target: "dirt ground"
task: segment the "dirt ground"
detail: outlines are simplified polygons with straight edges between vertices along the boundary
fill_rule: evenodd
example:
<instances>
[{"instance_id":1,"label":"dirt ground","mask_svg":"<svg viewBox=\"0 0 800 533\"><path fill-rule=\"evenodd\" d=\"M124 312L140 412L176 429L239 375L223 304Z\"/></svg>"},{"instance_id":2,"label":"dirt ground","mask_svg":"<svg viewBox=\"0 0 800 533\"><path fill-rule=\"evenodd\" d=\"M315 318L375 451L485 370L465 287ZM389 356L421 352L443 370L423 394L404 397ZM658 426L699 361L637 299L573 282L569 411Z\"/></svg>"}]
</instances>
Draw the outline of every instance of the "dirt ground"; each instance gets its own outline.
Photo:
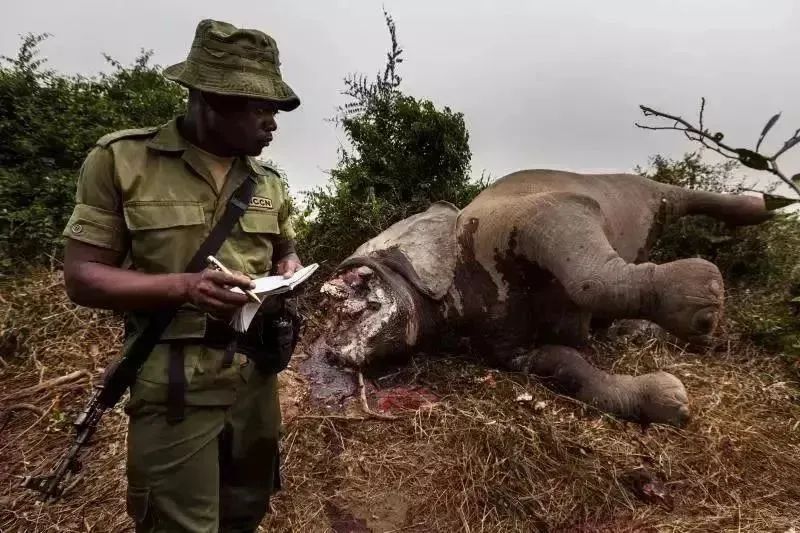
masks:
<instances>
[{"instance_id":1,"label":"dirt ground","mask_svg":"<svg viewBox=\"0 0 800 533\"><path fill-rule=\"evenodd\" d=\"M598 366L618 372L642 373L658 368L672 372L684 381L692 400L693 420L684 430L658 426L645 428L615 420L567 398L553 394L526 376L492 370L480 362L479 354L418 354L407 364L367 378L370 409L393 414L392 421L365 416L356 396L341 409L330 409L313 400L309 380L300 372L302 353L281 377L285 434L282 445L284 490L273 500L273 513L261 524L264 531L388 532L393 531L556 531L573 532L662 531L800 531L800 370L776 354L766 354L732 338L728 349L712 354L689 354L662 340L625 338L596 343L587 354ZM49 469L69 441L71 417L85 401L104 364L117 353L122 326L114 315L73 308L65 299L58 275L44 274L25 283L0 289L0 532L102 532L133 531L124 509L126 419L120 408L107 414L84 462L82 475L59 503L42 504L18 486L24 476ZM34 388L62 375L74 378L58 385Z\"/></svg>"}]
</instances>

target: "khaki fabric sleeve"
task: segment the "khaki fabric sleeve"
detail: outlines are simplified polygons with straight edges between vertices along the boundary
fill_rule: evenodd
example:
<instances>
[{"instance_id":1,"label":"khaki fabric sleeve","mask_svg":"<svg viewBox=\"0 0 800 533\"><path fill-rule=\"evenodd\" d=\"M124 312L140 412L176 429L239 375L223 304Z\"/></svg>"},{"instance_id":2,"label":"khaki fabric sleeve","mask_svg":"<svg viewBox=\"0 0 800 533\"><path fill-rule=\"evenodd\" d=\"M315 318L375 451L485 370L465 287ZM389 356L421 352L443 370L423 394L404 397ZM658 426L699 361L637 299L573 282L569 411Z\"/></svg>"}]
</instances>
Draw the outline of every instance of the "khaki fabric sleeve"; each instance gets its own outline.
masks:
<instances>
[{"instance_id":1,"label":"khaki fabric sleeve","mask_svg":"<svg viewBox=\"0 0 800 533\"><path fill-rule=\"evenodd\" d=\"M290 213L291 198L288 193L284 184L282 182L281 187L283 196L281 208L279 212L279 222L280 234L283 239L290 240L294 240L296 237L296 233L292 222L291 211Z\"/></svg>"},{"instance_id":2,"label":"khaki fabric sleeve","mask_svg":"<svg viewBox=\"0 0 800 533\"><path fill-rule=\"evenodd\" d=\"M296 253L295 244L296 233L293 226L291 218L290 205L291 199L286 189L285 185L281 181L281 189L283 197L278 215L279 229L279 234L273 245L273 263L276 263L287 256Z\"/></svg>"},{"instance_id":3,"label":"khaki fabric sleeve","mask_svg":"<svg viewBox=\"0 0 800 533\"><path fill-rule=\"evenodd\" d=\"M121 198L114 175L114 156L110 149L103 147L95 147L88 155L81 168L77 183L76 204L62 236L100 247L124 253L128 246L128 236L122 212Z\"/></svg>"}]
</instances>

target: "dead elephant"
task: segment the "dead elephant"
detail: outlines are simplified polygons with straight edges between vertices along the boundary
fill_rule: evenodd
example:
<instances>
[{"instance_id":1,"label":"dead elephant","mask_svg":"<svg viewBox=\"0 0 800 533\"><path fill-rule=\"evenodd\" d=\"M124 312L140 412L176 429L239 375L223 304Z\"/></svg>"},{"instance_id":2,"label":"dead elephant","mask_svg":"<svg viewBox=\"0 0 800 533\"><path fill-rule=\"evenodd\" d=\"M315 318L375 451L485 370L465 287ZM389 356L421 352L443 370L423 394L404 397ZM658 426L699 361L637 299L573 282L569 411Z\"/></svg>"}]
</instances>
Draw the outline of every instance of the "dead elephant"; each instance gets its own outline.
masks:
<instances>
[{"instance_id":1,"label":"dead elephant","mask_svg":"<svg viewBox=\"0 0 800 533\"><path fill-rule=\"evenodd\" d=\"M340 363L358 367L405 352L436 339L443 325L469 337L495 364L537 375L556 389L625 419L682 425L689 416L687 392L679 379L665 371L636 376L610 374L593 367L574 349L587 342L591 319L641 318L654 322L676 336L694 344L709 344L723 310L724 290L721 274L714 264L694 257L659 265L648 262L648 251L664 227L684 215L706 214L733 226L759 223L771 217L761 197L718 194L669 186L634 175L589 175L543 170L515 172L493 183L462 211L443 201L398 223L359 247L339 268L337 275L323 286L327 321L313 346Z\"/></svg>"}]
</instances>

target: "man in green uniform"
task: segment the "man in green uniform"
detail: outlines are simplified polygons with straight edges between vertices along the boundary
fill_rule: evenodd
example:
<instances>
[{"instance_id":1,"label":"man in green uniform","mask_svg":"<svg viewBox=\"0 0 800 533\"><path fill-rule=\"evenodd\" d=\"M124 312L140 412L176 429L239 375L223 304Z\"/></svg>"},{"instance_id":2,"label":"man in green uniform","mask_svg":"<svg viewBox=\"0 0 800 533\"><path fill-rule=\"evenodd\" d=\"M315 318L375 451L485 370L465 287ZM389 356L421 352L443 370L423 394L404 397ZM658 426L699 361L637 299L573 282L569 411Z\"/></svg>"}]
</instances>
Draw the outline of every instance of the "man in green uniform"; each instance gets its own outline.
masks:
<instances>
[{"instance_id":1,"label":"man in green uniform","mask_svg":"<svg viewBox=\"0 0 800 533\"><path fill-rule=\"evenodd\" d=\"M187 60L165 70L164 76L189 88L187 114L159 127L115 132L101 138L86 159L79 176L75 209L67 226L64 273L68 296L81 305L119 310L126 313L126 349L143 327L151 313L171 306L180 308L140 371L127 406L129 416L127 508L139 531L180 532L254 531L267 510L269 497L279 486L278 444L280 420L276 373L282 367L257 366L234 342L228 319L248 299L229 288L251 288L250 278L274 272L289 275L302 267L295 252L287 193L277 172L253 159L269 144L276 129L275 113L294 110L301 102L281 77L276 42L260 31L237 28L227 23L205 20L199 23ZM211 270L183 274L186 265L222 215L234 192L247 178L256 181L249 205L215 256L236 274L230 275Z\"/></svg>"}]
</instances>

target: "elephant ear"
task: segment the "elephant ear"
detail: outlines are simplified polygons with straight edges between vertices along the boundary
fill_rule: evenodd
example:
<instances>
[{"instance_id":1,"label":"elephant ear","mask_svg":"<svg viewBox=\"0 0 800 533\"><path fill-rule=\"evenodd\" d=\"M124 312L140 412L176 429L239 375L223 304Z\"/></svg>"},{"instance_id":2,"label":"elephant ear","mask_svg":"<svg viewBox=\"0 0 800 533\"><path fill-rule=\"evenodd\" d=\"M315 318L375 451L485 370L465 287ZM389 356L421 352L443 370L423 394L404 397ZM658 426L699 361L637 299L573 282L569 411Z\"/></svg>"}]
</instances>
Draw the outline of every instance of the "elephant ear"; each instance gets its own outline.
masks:
<instances>
[{"instance_id":1,"label":"elephant ear","mask_svg":"<svg viewBox=\"0 0 800 533\"><path fill-rule=\"evenodd\" d=\"M424 293L434 299L439 300L445 295L453 280L456 256L455 225L459 210L449 202L440 201L432 204L426 211L411 216L394 224L377 236L361 245L343 264L358 262L358 258L370 258L397 271Z\"/></svg>"}]
</instances>

